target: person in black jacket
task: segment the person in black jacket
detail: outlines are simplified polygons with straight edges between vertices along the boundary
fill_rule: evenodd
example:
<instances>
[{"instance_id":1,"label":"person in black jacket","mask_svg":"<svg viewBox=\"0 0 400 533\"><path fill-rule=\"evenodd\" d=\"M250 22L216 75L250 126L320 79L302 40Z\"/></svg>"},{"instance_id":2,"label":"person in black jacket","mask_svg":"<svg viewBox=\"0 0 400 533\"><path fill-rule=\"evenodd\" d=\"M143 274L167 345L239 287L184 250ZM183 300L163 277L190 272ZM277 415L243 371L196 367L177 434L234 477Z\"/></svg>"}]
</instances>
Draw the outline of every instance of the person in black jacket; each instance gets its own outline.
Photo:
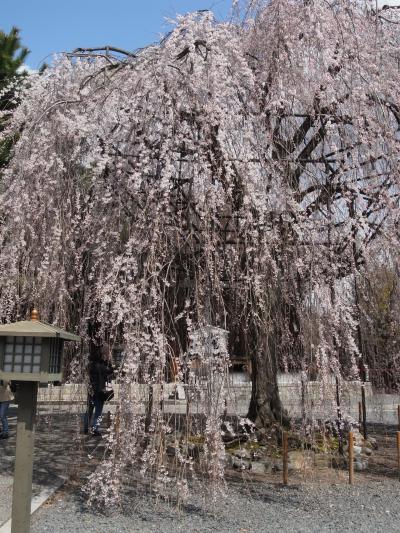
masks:
<instances>
[{"instance_id":1,"label":"person in black jacket","mask_svg":"<svg viewBox=\"0 0 400 533\"><path fill-rule=\"evenodd\" d=\"M106 389L106 385L114 378L114 370L110 362L103 359L96 349L96 352L92 353L89 362L88 370L89 376L89 386L87 408L84 419L84 433L88 434L90 425L92 435L101 436L99 428L100 422L100 418L103 412L104 402L110 399L110 393Z\"/></svg>"}]
</instances>

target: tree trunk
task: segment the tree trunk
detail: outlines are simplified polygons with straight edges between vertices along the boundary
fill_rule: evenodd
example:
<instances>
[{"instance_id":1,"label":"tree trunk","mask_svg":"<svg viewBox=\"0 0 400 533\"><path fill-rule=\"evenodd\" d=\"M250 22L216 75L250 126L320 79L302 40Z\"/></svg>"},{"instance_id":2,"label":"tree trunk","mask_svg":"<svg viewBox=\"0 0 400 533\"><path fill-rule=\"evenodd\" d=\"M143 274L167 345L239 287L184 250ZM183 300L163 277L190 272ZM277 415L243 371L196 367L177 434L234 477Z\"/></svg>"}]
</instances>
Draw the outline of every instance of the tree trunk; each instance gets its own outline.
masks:
<instances>
[{"instance_id":1,"label":"tree trunk","mask_svg":"<svg viewBox=\"0 0 400 533\"><path fill-rule=\"evenodd\" d=\"M271 355L271 351L267 340L263 350L254 350L252 358L252 392L248 414L248 418L255 423L257 428L266 428L274 424L287 425L289 421L288 417L283 407L280 399L277 378L277 372L278 370L275 357Z\"/></svg>"}]
</instances>

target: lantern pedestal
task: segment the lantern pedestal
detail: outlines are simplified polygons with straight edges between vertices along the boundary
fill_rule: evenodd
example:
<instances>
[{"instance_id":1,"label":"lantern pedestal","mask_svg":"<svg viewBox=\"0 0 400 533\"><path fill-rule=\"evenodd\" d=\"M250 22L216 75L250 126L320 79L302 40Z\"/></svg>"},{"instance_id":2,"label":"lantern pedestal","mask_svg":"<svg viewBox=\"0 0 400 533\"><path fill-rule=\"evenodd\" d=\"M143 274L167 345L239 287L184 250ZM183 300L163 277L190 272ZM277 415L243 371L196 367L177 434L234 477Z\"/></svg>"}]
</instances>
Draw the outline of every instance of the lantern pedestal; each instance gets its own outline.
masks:
<instances>
[{"instance_id":1,"label":"lantern pedestal","mask_svg":"<svg viewBox=\"0 0 400 533\"><path fill-rule=\"evenodd\" d=\"M33 460L34 440L36 417L38 382L30 381L19 382L18 395L17 436L12 508L12 533L29 533L30 527L31 501L32 489Z\"/></svg>"},{"instance_id":2,"label":"lantern pedestal","mask_svg":"<svg viewBox=\"0 0 400 533\"><path fill-rule=\"evenodd\" d=\"M38 383L44 383L62 380L63 359L63 349L64 341L80 341L80 337L63 330L58 327L41 322L37 310L33 309L31 313L31 320L0 325L0 380L13 381L19 382L19 405L18 412L16 458L13 492L12 519L12 533L29 533L32 485L34 436L36 413Z\"/></svg>"}]
</instances>

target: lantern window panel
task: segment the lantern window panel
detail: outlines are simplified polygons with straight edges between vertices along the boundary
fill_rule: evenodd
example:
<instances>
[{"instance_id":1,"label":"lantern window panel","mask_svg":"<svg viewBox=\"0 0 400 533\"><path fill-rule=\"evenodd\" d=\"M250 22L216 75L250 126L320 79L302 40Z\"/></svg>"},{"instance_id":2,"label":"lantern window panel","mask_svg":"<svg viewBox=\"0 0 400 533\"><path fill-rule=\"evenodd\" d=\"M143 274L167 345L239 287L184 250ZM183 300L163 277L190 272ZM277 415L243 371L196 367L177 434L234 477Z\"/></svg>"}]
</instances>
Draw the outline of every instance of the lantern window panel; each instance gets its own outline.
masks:
<instances>
[{"instance_id":1,"label":"lantern window panel","mask_svg":"<svg viewBox=\"0 0 400 533\"><path fill-rule=\"evenodd\" d=\"M49 373L59 373L61 370L61 355L62 351L63 343L60 339L56 338L55 339L51 339L50 348Z\"/></svg>"},{"instance_id":2,"label":"lantern window panel","mask_svg":"<svg viewBox=\"0 0 400 533\"><path fill-rule=\"evenodd\" d=\"M40 365L33 365L32 372L35 373L39 373L40 371Z\"/></svg>"},{"instance_id":3,"label":"lantern window panel","mask_svg":"<svg viewBox=\"0 0 400 533\"><path fill-rule=\"evenodd\" d=\"M38 372L40 371L40 367L42 350L42 338L38 337L17 337L7 336L6 341L4 359L4 370L10 372L18 372L29 373L33 372L33 366L38 367Z\"/></svg>"}]
</instances>

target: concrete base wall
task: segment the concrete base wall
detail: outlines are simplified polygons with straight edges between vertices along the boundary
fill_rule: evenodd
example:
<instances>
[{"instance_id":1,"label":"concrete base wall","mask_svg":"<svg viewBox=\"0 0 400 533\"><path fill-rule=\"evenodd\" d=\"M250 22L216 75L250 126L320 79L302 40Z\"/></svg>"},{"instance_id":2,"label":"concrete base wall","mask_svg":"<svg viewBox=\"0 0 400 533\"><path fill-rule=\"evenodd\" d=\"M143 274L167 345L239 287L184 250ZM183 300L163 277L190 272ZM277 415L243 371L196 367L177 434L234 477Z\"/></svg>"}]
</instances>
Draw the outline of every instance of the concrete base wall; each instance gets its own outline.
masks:
<instances>
[{"instance_id":1,"label":"concrete base wall","mask_svg":"<svg viewBox=\"0 0 400 533\"><path fill-rule=\"evenodd\" d=\"M304 408L306 413L314 419L335 418L337 414L336 393L336 385L334 381L326 382L308 382L304 385L294 376L283 375L279 377L279 389L282 402L291 417L300 418L303 412L302 399L304 397ZM365 389L368 422L373 423L398 424L397 407L400 403L400 395L392 395L373 392L371 385L367 382ZM81 384L67 384L57 387L51 386L39 389L38 400L40 404L85 404L87 395L86 387ZM185 412L186 400L185 401L186 386L169 383L162 386L153 386L155 402L163 401L169 412ZM359 411L359 403L361 399L361 384L357 382L342 382L340 386L340 405L342 416L349 416L358 421ZM251 383L230 383L227 393L227 409L230 414L246 415L251 395ZM130 387L131 401L146 402L148 395L148 386L135 384ZM111 404L115 404L118 400L119 392L119 385L113 384L115 396ZM194 412L201 408L201 402L193 399L191 403Z\"/></svg>"}]
</instances>

